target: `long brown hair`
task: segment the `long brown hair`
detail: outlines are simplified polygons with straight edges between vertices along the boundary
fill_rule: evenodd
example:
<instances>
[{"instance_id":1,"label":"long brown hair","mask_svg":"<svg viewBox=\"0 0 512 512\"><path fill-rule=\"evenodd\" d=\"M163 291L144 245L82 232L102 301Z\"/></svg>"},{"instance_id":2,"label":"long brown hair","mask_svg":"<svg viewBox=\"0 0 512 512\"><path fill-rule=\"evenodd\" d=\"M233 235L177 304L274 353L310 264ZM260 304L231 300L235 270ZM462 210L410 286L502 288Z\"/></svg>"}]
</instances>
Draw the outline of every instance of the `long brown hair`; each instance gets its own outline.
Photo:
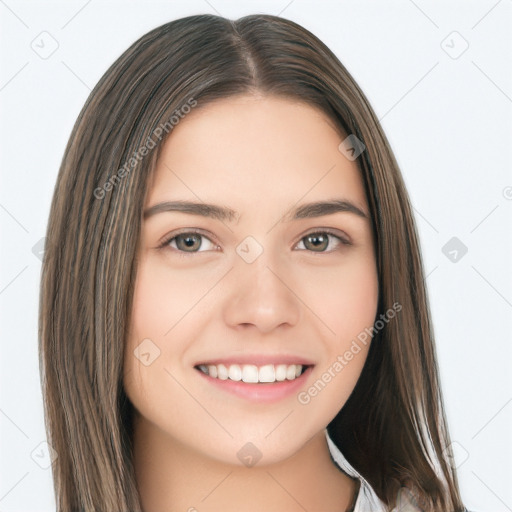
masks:
<instances>
[{"instance_id":1,"label":"long brown hair","mask_svg":"<svg viewBox=\"0 0 512 512\"><path fill-rule=\"evenodd\" d=\"M363 371L351 396L328 427L328 433L351 465L366 479L389 509L394 508L400 488L413 489L423 510L463 511L455 471L448 462L452 456L440 388L433 333L424 282L424 273L411 206L397 162L375 114L360 88L334 54L317 38L295 22L271 15L250 15L234 21L212 15L194 15L164 24L141 37L116 60L92 91L75 124L61 164L51 206L41 280L39 322L39 354L48 441L58 455L52 466L58 511L141 512L132 459L132 407L122 388L123 356L132 304L143 207L149 179L163 142L186 112L220 98L255 93L290 98L318 106L336 125L342 133L355 135L366 148L357 160L365 188L373 222L379 281L378 317L398 302L403 307L399 315L374 335Z\"/></svg>"}]
</instances>

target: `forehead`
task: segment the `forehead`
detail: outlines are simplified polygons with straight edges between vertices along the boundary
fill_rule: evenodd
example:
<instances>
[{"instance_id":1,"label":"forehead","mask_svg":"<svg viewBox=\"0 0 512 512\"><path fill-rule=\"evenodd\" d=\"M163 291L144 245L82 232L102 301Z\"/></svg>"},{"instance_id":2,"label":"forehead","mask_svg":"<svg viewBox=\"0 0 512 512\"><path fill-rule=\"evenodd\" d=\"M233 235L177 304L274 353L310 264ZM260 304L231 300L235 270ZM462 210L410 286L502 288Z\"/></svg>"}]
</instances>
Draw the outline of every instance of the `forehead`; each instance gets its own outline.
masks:
<instances>
[{"instance_id":1,"label":"forehead","mask_svg":"<svg viewBox=\"0 0 512 512\"><path fill-rule=\"evenodd\" d=\"M322 111L306 103L278 97L235 96L198 106L180 120L162 147L149 187L146 204L175 199L189 199L230 205L238 212L250 207L263 207L262 203L288 205L330 197L345 197L363 208L367 204L359 169L356 163L347 159L338 147L345 137Z\"/></svg>"}]
</instances>

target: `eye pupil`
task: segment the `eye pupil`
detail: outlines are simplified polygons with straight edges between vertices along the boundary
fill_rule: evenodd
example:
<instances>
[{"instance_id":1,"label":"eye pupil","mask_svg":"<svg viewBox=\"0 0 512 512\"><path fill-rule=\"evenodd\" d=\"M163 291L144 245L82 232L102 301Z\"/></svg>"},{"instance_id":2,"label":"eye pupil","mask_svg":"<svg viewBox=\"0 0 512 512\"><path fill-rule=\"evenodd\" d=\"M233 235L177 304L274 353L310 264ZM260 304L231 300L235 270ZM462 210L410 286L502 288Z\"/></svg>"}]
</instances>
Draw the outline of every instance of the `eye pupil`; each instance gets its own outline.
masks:
<instances>
[{"instance_id":1,"label":"eye pupil","mask_svg":"<svg viewBox=\"0 0 512 512\"><path fill-rule=\"evenodd\" d=\"M312 245L315 249L320 247L324 249L327 247L325 244L329 245L328 244L328 237L322 234L314 234L306 236L306 240L308 243L312 241L313 241Z\"/></svg>"},{"instance_id":2,"label":"eye pupil","mask_svg":"<svg viewBox=\"0 0 512 512\"><path fill-rule=\"evenodd\" d=\"M197 250L200 246L200 235L193 235L187 234L186 236L182 235L177 235L176 240L177 247L181 249L184 248L196 248ZM184 246L183 244L180 248L180 241L184 241ZM194 247L194 244L198 246ZM198 242L199 240L199 243L195 243Z\"/></svg>"}]
</instances>

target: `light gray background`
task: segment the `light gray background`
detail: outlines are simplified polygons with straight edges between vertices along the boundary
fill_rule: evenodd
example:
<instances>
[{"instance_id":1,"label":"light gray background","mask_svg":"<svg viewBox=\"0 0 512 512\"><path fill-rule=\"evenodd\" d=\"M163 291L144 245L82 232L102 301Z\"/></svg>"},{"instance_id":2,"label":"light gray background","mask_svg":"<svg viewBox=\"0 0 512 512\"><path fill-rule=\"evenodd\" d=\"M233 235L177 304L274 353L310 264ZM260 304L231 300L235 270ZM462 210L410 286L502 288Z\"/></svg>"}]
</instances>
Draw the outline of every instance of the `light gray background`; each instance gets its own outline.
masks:
<instances>
[{"instance_id":1,"label":"light gray background","mask_svg":"<svg viewBox=\"0 0 512 512\"><path fill-rule=\"evenodd\" d=\"M1 153L0 226L2 232L0 290L2 321L0 416L1 447L0 466L0 512L55 510L48 451L44 444L45 434L37 355L37 322L40 268L37 252L45 232L50 203L60 162L71 128L90 91L111 63L133 42L152 28L185 15L216 12L233 19L256 12L279 14L300 23L323 40L338 56L364 90L382 123L400 165L413 204L420 235L435 330L444 397L463 497L468 508L481 512L512 511L512 411L511 356L512 292L511 265L512 202L511 143L512 105L511 40L512 4L511 0L467 2L401 1L359 1L317 2L297 0L243 2L212 0L183 2L99 1L32 2L0 0L1 37L0 106ZM453 236L457 245L443 248ZM469 249L462 255L460 241Z\"/></svg>"}]
</instances>

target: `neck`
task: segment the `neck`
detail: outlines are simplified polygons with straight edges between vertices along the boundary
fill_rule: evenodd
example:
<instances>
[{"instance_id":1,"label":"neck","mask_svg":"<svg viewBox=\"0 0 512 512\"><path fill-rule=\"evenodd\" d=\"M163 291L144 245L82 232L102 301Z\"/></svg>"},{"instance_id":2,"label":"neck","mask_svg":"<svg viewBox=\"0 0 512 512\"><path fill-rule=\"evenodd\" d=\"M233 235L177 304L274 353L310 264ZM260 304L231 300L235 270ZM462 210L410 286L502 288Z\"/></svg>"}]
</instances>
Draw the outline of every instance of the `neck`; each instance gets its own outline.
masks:
<instances>
[{"instance_id":1,"label":"neck","mask_svg":"<svg viewBox=\"0 0 512 512\"><path fill-rule=\"evenodd\" d=\"M177 441L154 425L136 414L134 424L134 463L137 482L144 512L178 511L197 512L211 512L221 510L225 512L248 512L273 511L302 512L306 510L321 510L327 512L341 512L349 510L354 500L358 482L341 471L331 460L324 429L314 436L291 457L274 464L249 467L226 464Z\"/></svg>"}]
</instances>

